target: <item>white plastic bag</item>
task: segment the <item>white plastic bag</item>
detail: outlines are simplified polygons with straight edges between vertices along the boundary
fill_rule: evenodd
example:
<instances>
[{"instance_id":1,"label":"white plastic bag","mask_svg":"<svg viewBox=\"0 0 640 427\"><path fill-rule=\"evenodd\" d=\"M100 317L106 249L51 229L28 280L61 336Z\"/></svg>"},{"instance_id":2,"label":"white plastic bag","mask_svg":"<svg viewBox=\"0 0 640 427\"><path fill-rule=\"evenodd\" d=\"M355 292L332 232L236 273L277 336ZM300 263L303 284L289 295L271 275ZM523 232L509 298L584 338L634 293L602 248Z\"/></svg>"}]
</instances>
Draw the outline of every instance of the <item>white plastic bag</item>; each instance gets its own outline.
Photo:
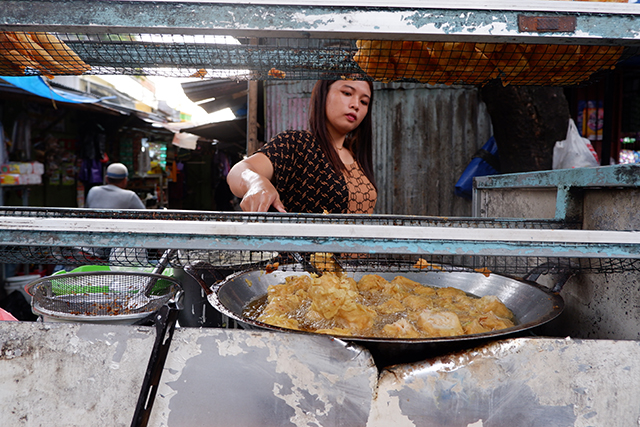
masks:
<instances>
[{"instance_id":1,"label":"white plastic bag","mask_svg":"<svg viewBox=\"0 0 640 427\"><path fill-rule=\"evenodd\" d=\"M552 165L553 169L564 169L582 167L595 167L599 166L598 156L590 142L587 138L583 138L579 133L573 119L569 119L569 124L566 139L555 143L553 154L553 161Z\"/></svg>"}]
</instances>

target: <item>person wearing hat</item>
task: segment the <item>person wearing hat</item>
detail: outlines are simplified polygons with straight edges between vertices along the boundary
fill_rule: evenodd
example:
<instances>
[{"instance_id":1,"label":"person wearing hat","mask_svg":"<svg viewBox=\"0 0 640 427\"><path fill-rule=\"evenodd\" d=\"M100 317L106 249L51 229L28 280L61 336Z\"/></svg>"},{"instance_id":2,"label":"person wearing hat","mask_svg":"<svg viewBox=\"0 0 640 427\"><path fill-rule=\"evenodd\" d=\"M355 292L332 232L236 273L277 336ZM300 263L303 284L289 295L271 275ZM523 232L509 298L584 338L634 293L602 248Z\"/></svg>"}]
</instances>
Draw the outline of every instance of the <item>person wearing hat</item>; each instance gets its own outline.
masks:
<instances>
[{"instance_id":1,"label":"person wearing hat","mask_svg":"<svg viewBox=\"0 0 640 427\"><path fill-rule=\"evenodd\" d=\"M128 171L126 166L121 163L112 163L107 167L106 176L106 185L92 187L89 191L86 200L85 207L90 208L119 209L145 209L145 206L136 193L126 189L128 178Z\"/></svg>"}]
</instances>

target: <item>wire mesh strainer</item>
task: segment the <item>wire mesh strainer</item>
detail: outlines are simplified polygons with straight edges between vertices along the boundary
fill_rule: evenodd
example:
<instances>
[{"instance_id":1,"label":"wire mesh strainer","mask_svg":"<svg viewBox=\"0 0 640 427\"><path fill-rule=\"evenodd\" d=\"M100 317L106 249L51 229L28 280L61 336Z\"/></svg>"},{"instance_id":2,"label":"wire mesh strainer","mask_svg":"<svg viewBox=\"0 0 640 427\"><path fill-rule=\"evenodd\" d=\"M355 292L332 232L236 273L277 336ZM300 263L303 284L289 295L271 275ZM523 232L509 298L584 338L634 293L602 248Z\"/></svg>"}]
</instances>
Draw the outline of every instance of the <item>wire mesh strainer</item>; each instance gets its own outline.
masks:
<instances>
[{"instance_id":1,"label":"wire mesh strainer","mask_svg":"<svg viewBox=\"0 0 640 427\"><path fill-rule=\"evenodd\" d=\"M48 320L75 321L104 321L141 318L157 310L172 299L176 299L182 291L180 284L176 279L168 276L150 273L135 272L97 271L84 273L71 273L48 276L38 280L29 285L27 290L32 297L32 308L35 313L42 315ZM149 294L145 296L145 288L151 281L155 281Z\"/></svg>"}]
</instances>

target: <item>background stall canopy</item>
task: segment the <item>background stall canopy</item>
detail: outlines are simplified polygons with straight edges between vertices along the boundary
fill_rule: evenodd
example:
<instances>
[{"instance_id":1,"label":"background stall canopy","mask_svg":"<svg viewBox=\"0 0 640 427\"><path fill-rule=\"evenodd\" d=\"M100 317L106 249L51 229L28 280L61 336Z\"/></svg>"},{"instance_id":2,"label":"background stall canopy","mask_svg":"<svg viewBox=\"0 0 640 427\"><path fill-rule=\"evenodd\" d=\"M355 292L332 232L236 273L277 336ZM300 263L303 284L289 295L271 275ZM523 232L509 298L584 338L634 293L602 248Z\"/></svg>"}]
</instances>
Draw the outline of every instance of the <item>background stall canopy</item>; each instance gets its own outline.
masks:
<instances>
[{"instance_id":1,"label":"background stall canopy","mask_svg":"<svg viewBox=\"0 0 640 427\"><path fill-rule=\"evenodd\" d=\"M53 101L71 103L96 103L108 99L113 99L113 96L98 98L78 94L58 88L53 88L40 76L30 76L18 77L0 76L0 78L10 84L28 92L42 97L52 99Z\"/></svg>"}]
</instances>

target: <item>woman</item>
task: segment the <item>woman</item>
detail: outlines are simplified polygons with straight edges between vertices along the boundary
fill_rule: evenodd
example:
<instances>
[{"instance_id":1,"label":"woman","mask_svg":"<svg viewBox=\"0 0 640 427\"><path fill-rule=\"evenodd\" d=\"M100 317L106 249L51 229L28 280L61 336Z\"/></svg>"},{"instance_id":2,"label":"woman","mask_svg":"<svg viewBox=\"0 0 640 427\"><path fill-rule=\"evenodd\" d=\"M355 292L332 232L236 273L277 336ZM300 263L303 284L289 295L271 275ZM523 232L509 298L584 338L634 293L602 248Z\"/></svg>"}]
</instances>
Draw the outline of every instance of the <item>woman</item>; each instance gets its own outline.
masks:
<instances>
[{"instance_id":1,"label":"woman","mask_svg":"<svg viewBox=\"0 0 640 427\"><path fill-rule=\"evenodd\" d=\"M265 212L272 208L281 212L322 213L372 213L377 199L377 192L373 175L372 156L372 138L370 106L373 99L372 82L349 80L322 80L317 82L312 91L310 109L310 131L286 131L276 136L253 155L235 165L228 174L227 180L233 193L242 199L240 205L243 211Z\"/></svg>"}]
</instances>

